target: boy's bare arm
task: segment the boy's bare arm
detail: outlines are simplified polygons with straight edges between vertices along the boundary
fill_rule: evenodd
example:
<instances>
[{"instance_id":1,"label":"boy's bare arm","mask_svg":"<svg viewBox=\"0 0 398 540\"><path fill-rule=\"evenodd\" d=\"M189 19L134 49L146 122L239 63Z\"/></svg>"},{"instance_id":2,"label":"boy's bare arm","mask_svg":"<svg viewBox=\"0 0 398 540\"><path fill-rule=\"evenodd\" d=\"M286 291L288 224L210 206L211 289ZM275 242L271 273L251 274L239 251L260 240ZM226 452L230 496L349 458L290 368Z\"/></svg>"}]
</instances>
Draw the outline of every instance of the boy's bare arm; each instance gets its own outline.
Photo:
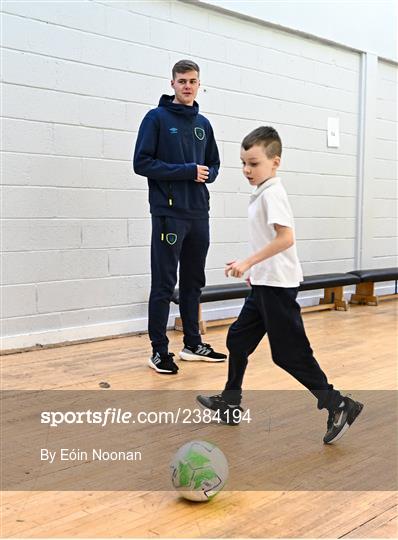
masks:
<instances>
[{"instance_id":1,"label":"boy's bare arm","mask_svg":"<svg viewBox=\"0 0 398 540\"><path fill-rule=\"evenodd\" d=\"M278 225L280 224L273 224L276 232L276 237L268 244L261 249L250 256L246 259L241 261L233 261L227 264L225 268L225 276L242 277L244 273L254 265L279 253L286 250L294 244L294 240L293 229L289 227Z\"/></svg>"}]
</instances>

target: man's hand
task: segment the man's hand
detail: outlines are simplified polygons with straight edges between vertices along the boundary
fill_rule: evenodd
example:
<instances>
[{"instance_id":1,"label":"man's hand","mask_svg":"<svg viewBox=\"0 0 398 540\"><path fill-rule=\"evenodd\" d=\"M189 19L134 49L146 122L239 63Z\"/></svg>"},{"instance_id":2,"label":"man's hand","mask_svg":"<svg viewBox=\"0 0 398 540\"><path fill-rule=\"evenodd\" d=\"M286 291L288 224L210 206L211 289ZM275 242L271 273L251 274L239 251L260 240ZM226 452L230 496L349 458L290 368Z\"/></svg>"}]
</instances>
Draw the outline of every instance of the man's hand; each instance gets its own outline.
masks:
<instances>
[{"instance_id":1,"label":"man's hand","mask_svg":"<svg viewBox=\"0 0 398 540\"><path fill-rule=\"evenodd\" d=\"M196 182L203 183L208 179L209 173L209 169L207 166L201 165L197 165L197 177L195 180Z\"/></svg>"},{"instance_id":2,"label":"man's hand","mask_svg":"<svg viewBox=\"0 0 398 540\"><path fill-rule=\"evenodd\" d=\"M232 261L228 263L227 264L224 271L226 277L229 277L229 275L232 277L241 278L244 274L246 271L250 269L252 265L246 260L242 261Z\"/></svg>"}]
</instances>

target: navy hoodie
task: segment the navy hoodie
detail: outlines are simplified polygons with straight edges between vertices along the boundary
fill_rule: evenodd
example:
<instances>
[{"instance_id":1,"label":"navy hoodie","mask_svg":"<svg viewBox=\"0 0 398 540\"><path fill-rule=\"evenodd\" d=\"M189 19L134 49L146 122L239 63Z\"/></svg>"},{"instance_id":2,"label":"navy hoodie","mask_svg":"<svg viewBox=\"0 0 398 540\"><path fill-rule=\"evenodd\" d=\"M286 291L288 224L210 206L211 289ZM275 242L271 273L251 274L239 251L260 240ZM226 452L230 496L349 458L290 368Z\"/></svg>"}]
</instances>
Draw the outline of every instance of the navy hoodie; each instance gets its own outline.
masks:
<instances>
[{"instance_id":1,"label":"navy hoodie","mask_svg":"<svg viewBox=\"0 0 398 540\"><path fill-rule=\"evenodd\" d=\"M158 108L148 111L142 122L138 134L134 155L134 170L137 174L148 177L150 210L153 216L167 216L187 219L208 217L209 205L209 193L205 183L195 181L197 174L197 165L206 165L210 168L207 183L215 182L220 164L218 150L210 122L203 116L199 114L199 106L195 100L192 107L173 102L174 96L163 95L160 99Z\"/></svg>"}]
</instances>

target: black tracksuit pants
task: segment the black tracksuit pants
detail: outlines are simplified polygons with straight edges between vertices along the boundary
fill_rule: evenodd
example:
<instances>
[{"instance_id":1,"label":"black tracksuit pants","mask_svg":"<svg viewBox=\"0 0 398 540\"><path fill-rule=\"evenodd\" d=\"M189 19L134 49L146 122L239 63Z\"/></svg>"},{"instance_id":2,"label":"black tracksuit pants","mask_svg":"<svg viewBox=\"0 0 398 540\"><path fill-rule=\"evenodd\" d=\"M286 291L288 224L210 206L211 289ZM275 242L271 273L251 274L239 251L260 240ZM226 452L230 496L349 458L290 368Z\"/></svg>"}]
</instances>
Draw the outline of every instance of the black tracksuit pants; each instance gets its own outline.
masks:
<instances>
[{"instance_id":1,"label":"black tracksuit pants","mask_svg":"<svg viewBox=\"0 0 398 540\"><path fill-rule=\"evenodd\" d=\"M298 288L285 288L266 286L252 286L252 290L244 305L236 322L231 325L227 338L227 345L229 352L228 380L222 394L224 399L232 404L239 404L242 396L242 382L248 361L248 357L255 349L266 333L268 334L273 362L289 373L308 389L318 399L318 408L334 409L342 402L342 395L328 383L326 376L315 359L305 331L300 311L300 307L296 300Z\"/></svg>"},{"instance_id":2,"label":"black tracksuit pants","mask_svg":"<svg viewBox=\"0 0 398 540\"><path fill-rule=\"evenodd\" d=\"M149 301L149 335L154 353L167 354L169 341L166 332L171 298L177 281L177 268L179 263L179 270L180 314L183 322L184 338L184 345L195 346L201 343L199 330L198 313L201 289L205 284L205 263L209 245L209 218L188 220L169 217L165 218L152 216L151 269L151 289Z\"/></svg>"}]
</instances>

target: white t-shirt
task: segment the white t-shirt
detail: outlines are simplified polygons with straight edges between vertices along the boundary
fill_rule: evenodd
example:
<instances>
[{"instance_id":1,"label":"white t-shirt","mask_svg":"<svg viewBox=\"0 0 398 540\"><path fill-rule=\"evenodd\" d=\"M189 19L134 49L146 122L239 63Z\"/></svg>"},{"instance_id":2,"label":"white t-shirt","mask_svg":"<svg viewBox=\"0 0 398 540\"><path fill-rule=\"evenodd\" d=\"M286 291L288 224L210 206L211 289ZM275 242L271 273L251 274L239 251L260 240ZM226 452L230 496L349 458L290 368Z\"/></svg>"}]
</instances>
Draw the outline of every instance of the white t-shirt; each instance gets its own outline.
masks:
<instances>
[{"instance_id":1,"label":"white t-shirt","mask_svg":"<svg viewBox=\"0 0 398 540\"><path fill-rule=\"evenodd\" d=\"M279 177L272 177L255 190L251 197L248 211L249 223L249 241L252 252L256 252L263 248L277 236L273 225L277 224L292 228L294 233L294 221L292 211L288 199L287 194ZM250 271L250 280L252 285L264 285L287 288L292 287L298 287L303 278L302 269L297 255L296 244L291 247L253 266Z\"/></svg>"}]
</instances>

